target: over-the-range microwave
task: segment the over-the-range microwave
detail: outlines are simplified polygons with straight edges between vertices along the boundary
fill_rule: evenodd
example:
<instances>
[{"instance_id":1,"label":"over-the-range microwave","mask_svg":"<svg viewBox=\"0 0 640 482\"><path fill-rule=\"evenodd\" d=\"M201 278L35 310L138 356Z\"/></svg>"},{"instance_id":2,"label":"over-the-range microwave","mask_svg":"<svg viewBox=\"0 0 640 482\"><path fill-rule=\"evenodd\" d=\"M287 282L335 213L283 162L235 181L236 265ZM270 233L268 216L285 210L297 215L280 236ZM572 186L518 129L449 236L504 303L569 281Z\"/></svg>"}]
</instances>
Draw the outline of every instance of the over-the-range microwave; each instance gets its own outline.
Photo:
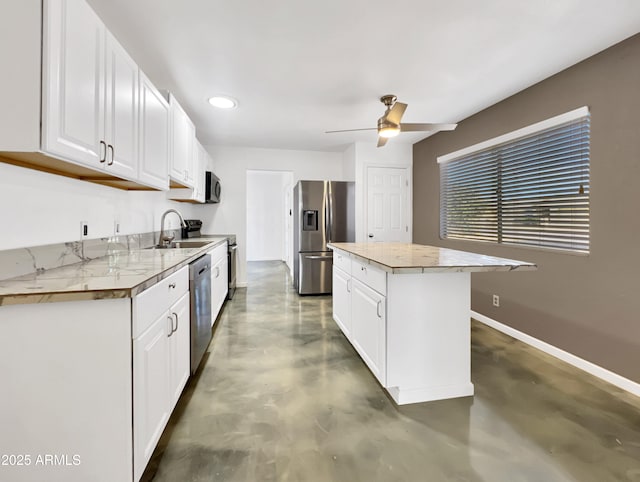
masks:
<instances>
[{"instance_id":1,"label":"over-the-range microwave","mask_svg":"<svg viewBox=\"0 0 640 482\"><path fill-rule=\"evenodd\" d=\"M206 203L220 203L221 190L220 179L216 176L210 171L206 171L206 177L205 200Z\"/></svg>"}]
</instances>

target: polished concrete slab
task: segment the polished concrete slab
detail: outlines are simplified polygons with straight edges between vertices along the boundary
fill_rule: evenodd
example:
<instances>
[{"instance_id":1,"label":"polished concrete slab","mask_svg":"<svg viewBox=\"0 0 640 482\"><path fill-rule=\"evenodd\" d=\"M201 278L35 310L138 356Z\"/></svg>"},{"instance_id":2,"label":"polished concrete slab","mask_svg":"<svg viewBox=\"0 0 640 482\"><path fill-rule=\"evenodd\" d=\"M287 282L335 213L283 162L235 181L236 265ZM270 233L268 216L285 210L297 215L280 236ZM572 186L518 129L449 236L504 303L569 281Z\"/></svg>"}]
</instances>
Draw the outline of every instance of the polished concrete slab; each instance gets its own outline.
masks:
<instances>
[{"instance_id":1,"label":"polished concrete slab","mask_svg":"<svg viewBox=\"0 0 640 482\"><path fill-rule=\"evenodd\" d=\"M218 482L289 481L309 482L520 481L640 481L640 400L477 322L472 322L472 377L476 391L475 397L397 407L387 396L332 320L331 297L299 297L292 289L284 266L278 262L249 263L249 288L237 291L234 299L226 305L203 365L188 385L142 479L159 482L214 481Z\"/></svg>"}]
</instances>

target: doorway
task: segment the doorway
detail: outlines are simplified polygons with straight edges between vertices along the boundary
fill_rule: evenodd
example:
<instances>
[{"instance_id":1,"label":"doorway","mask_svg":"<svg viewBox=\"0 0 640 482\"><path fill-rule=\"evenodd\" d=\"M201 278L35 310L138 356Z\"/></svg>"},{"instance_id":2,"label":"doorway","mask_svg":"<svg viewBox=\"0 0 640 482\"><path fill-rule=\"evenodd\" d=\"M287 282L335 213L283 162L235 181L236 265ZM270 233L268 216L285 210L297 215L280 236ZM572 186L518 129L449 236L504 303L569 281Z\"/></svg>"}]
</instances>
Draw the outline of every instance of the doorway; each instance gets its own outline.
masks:
<instances>
[{"instance_id":1,"label":"doorway","mask_svg":"<svg viewBox=\"0 0 640 482\"><path fill-rule=\"evenodd\" d=\"M289 216L291 205L293 182L293 173L289 171L257 170L247 170L247 214L246 218L247 246L247 261L260 261L275 260L287 262L287 266L291 266L292 231Z\"/></svg>"}]
</instances>

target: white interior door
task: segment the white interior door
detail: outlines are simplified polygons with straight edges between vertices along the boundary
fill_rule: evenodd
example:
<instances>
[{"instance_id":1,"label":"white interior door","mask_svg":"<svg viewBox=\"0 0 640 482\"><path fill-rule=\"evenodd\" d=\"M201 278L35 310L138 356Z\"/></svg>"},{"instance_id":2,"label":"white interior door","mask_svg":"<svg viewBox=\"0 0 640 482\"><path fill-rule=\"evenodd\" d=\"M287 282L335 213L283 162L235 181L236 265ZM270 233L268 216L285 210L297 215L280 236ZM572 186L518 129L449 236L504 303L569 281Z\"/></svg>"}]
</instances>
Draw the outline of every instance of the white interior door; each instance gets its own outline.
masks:
<instances>
[{"instance_id":1,"label":"white interior door","mask_svg":"<svg viewBox=\"0 0 640 482\"><path fill-rule=\"evenodd\" d=\"M411 235L408 224L408 181L407 168L369 167L367 171L367 209L366 240L370 242L411 242Z\"/></svg>"}]
</instances>

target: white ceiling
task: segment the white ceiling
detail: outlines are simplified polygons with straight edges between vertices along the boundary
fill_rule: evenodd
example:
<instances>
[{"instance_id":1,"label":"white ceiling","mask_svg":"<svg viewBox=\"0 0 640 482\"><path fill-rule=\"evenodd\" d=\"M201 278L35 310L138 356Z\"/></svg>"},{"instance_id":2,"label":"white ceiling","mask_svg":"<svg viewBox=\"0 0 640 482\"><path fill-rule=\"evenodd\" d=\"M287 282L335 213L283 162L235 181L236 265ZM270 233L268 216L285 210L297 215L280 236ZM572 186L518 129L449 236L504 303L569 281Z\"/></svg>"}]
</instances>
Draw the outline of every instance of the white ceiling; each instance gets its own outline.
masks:
<instances>
[{"instance_id":1,"label":"white ceiling","mask_svg":"<svg viewBox=\"0 0 640 482\"><path fill-rule=\"evenodd\" d=\"M204 144L312 150L340 150L353 141L377 142L375 132L339 134L324 134L325 130L373 127L385 109L377 98L390 92L409 105L403 120L407 122L457 122L640 31L640 0L395 0L166 0L88 0L103 20L157 86L173 92L196 124L198 139ZM239 107L232 111L215 110L207 102L207 98L218 93L231 95L239 100ZM405 133L389 142L416 142L426 135Z\"/></svg>"}]
</instances>

